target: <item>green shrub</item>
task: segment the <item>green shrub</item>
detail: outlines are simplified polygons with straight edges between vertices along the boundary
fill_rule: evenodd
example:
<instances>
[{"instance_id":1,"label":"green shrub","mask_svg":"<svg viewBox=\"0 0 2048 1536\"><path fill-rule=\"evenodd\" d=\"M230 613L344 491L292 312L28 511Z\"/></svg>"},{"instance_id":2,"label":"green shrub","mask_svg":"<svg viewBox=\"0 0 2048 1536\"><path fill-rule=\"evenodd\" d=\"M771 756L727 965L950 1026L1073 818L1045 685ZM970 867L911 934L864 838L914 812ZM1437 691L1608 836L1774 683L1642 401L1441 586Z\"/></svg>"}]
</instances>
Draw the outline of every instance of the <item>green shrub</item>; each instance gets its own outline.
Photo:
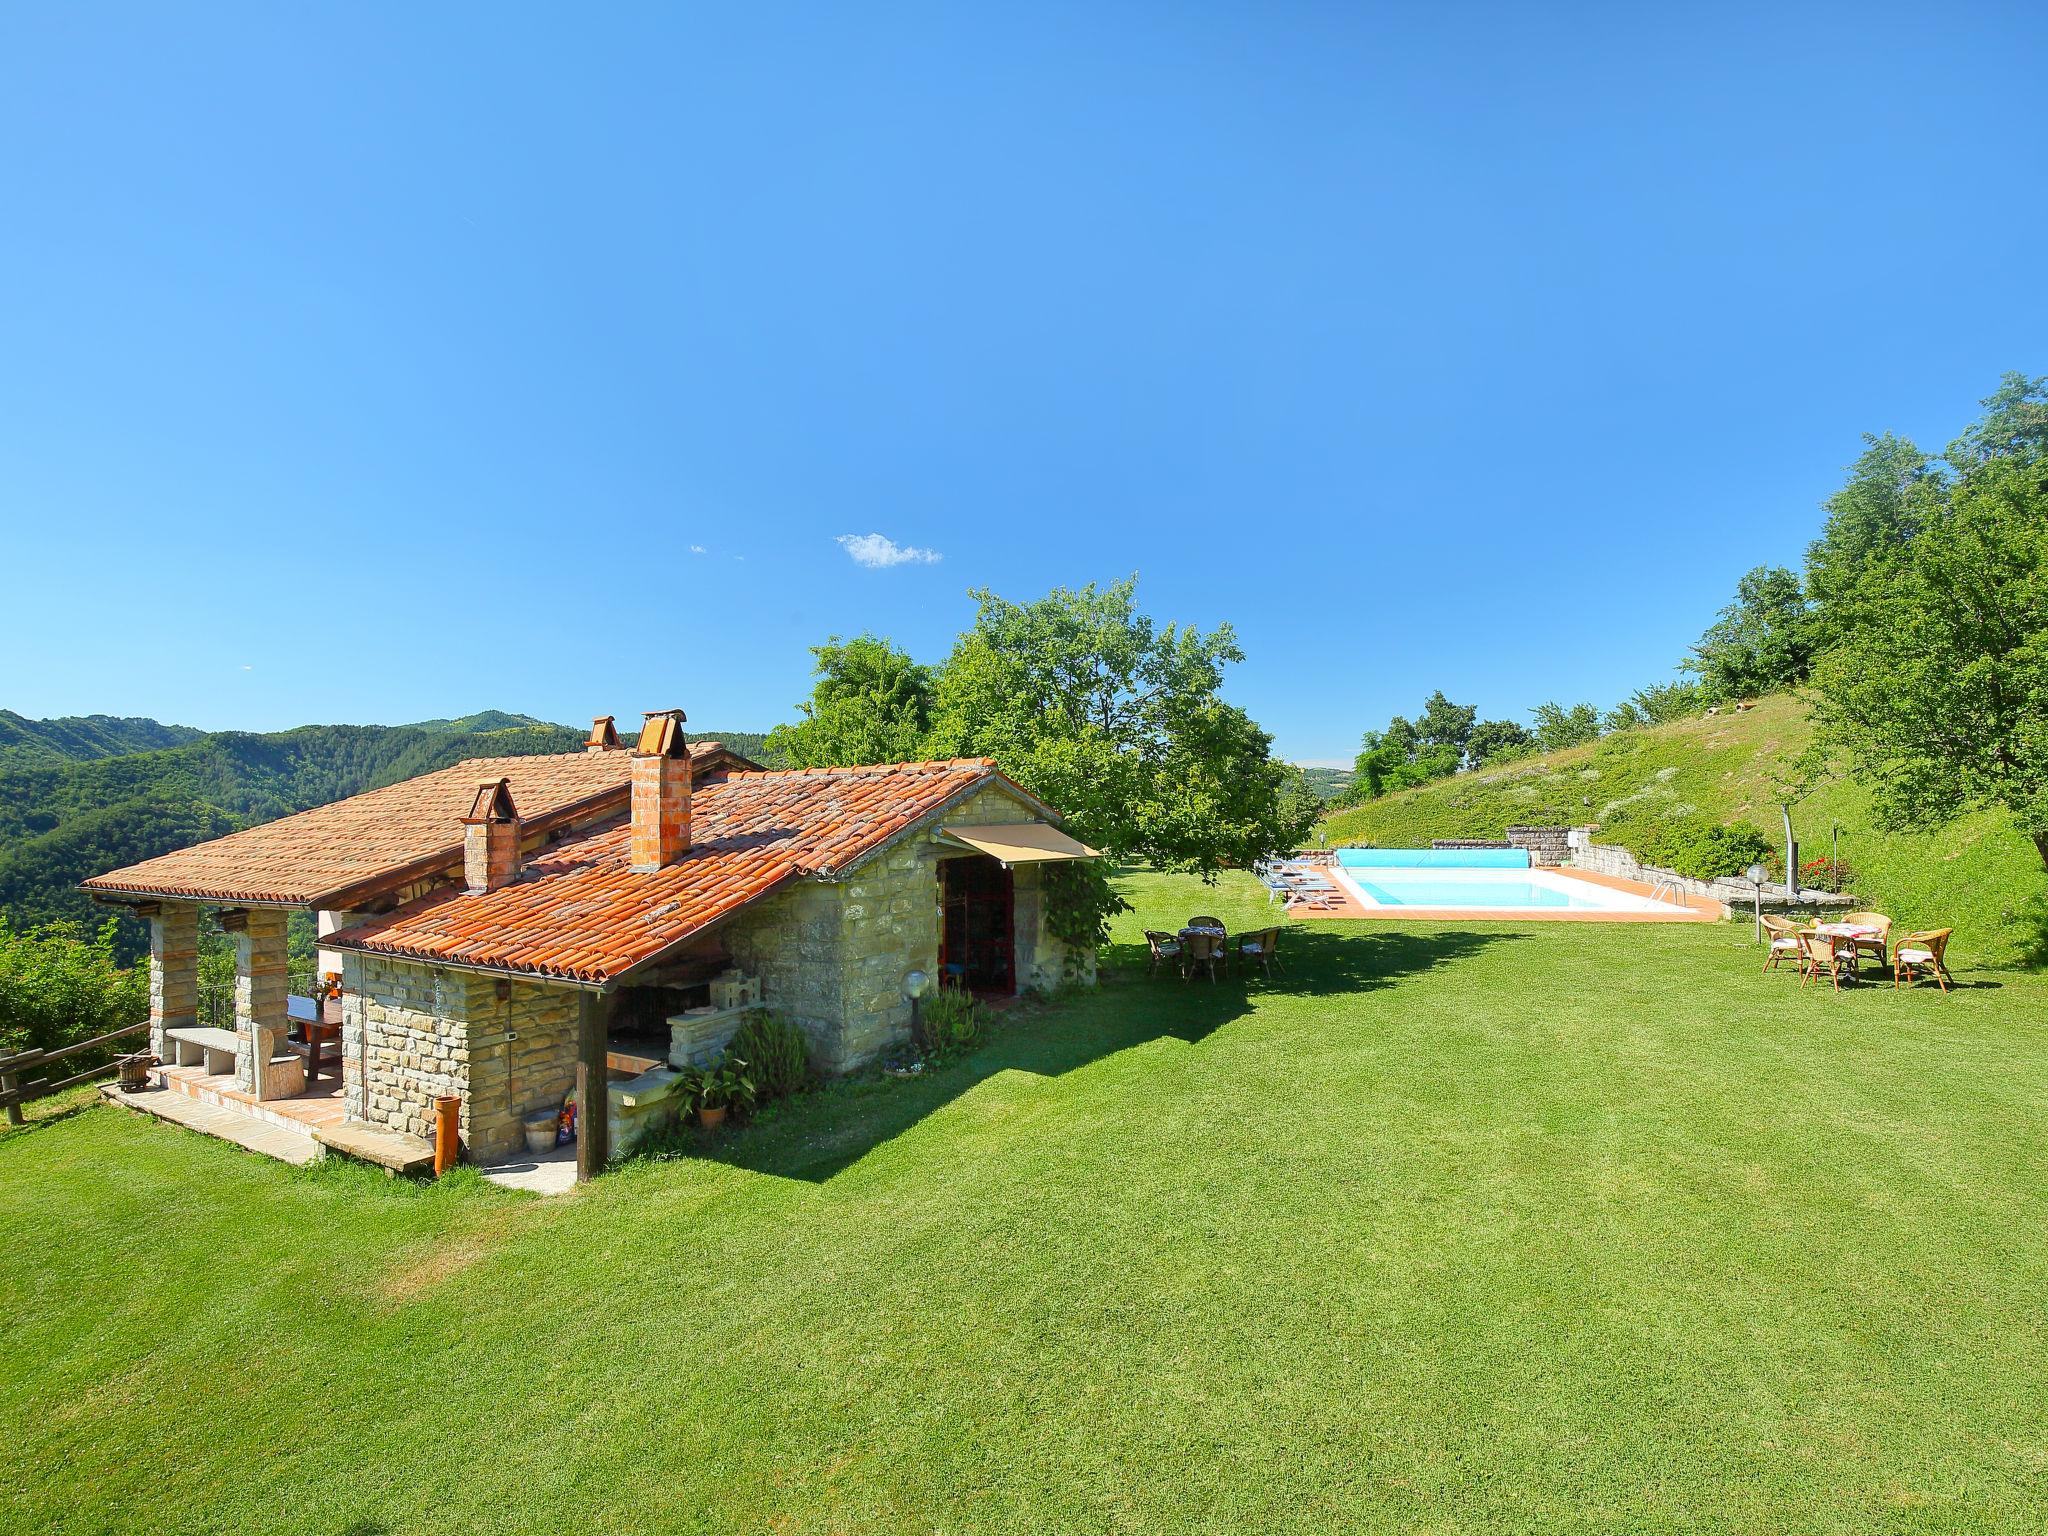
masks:
<instances>
[{"instance_id":1,"label":"green shrub","mask_svg":"<svg viewBox=\"0 0 2048 1536\"><path fill-rule=\"evenodd\" d=\"M148 1017L149 985L146 967L122 969L115 960L116 919L108 918L90 940L75 925L61 922L24 930L11 927L4 915L0 915L0 1055L29 1050L50 1050L140 1022ZM82 1056L69 1064L69 1070L82 1071L94 1063ZM143 1042L129 1040L122 1048L133 1049Z\"/></svg>"},{"instance_id":2,"label":"green shrub","mask_svg":"<svg viewBox=\"0 0 2048 1536\"><path fill-rule=\"evenodd\" d=\"M918 1016L917 1043L923 1053L929 1056L941 1057L972 1044L980 1032L979 1008L971 993L958 988L942 988L921 1002Z\"/></svg>"},{"instance_id":3,"label":"green shrub","mask_svg":"<svg viewBox=\"0 0 2048 1536\"><path fill-rule=\"evenodd\" d=\"M745 1060L759 1100L764 1103L794 1095L806 1086L810 1073L808 1041L801 1028L760 1008L749 1012L727 1047L728 1057Z\"/></svg>"},{"instance_id":4,"label":"green shrub","mask_svg":"<svg viewBox=\"0 0 2048 1536\"><path fill-rule=\"evenodd\" d=\"M1744 823L1725 825L1699 813L1681 813L1639 823L1623 822L1611 828L1611 834L1645 863L1701 880L1741 876L1753 862L1769 862L1770 843L1758 830Z\"/></svg>"}]
</instances>

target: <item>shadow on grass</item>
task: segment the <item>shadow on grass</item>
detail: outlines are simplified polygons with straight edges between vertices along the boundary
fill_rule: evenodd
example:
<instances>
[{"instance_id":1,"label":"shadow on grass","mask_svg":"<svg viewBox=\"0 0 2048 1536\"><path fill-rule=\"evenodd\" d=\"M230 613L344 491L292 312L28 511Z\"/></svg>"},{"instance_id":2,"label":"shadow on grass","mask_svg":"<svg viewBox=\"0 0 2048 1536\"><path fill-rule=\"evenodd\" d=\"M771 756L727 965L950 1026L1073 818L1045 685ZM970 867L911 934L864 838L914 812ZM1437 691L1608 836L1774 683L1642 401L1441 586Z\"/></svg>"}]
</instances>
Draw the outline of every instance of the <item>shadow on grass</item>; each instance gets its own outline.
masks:
<instances>
[{"instance_id":1,"label":"shadow on grass","mask_svg":"<svg viewBox=\"0 0 2048 1536\"><path fill-rule=\"evenodd\" d=\"M1053 1077L1148 1041L1170 1038L1197 1045L1222 1026L1245 1014L1261 995L1308 997L1366 992L1467 958L1490 946L1524 937L1514 932L1341 932L1319 929L1290 929L1280 951L1285 971L1275 977L1238 973L1213 982L1200 976L1184 981L1171 972L1149 975L1143 946L1112 946L1103 956L1106 979L1097 991L1046 1004L1023 1004L1000 1015L984 1043L958 1059L906 1080L871 1071L836 1083L780 1107L741 1131L705 1138L698 1155L757 1172L821 1183L996 1073L1013 1070Z\"/></svg>"}]
</instances>

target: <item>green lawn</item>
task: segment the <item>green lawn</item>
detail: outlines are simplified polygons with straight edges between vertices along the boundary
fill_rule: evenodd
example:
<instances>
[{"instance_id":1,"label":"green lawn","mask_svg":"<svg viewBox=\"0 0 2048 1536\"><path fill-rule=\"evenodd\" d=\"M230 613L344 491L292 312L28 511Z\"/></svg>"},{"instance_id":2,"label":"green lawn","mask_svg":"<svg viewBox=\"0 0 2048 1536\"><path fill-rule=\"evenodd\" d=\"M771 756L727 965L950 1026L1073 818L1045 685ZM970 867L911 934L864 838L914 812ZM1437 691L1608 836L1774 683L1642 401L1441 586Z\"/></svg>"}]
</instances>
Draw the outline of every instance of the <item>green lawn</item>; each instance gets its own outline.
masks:
<instances>
[{"instance_id":1,"label":"green lawn","mask_svg":"<svg viewBox=\"0 0 2048 1536\"><path fill-rule=\"evenodd\" d=\"M689 1158L628 1166L576 1198L507 1196L465 1175L422 1188L341 1166L297 1172L130 1114L95 1107L0 1138L0 1500L8 1529L318 1531L789 1530L2038 1531L2048 1501L2048 977L1967 971L1956 994L1817 994L1757 973L1746 927L1495 925L1461 931L1324 923L1291 934L1292 974L1275 985L1147 980L1128 942L1099 993L1011 1018L979 1053L926 1081L843 1084ZM1257 893L1147 876L1119 937L1202 910L1261 919Z\"/></svg>"}]
</instances>

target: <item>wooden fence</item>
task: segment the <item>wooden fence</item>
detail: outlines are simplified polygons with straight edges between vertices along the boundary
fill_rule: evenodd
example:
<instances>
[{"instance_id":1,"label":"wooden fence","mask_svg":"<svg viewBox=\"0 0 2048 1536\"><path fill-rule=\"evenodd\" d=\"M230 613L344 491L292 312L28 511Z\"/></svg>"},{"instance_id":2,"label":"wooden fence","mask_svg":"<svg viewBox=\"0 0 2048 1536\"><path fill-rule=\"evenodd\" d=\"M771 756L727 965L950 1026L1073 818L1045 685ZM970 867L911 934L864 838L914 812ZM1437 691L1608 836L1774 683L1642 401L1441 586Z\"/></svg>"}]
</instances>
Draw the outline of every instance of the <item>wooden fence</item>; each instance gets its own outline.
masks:
<instances>
[{"instance_id":1,"label":"wooden fence","mask_svg":"<svg viewBox=\"0 0 2048 1536\"><path fill-rule=\"evenodd\" d=\"M22 1104L83 1083L113 1070L115 1063L111 1058L75 1074L56 1079L29 1075L50 1065L136 1035L147 1035L149 1023L145 1020L127 1027L48 1051L35 1050L0 1057L0 1100L10 1124L23 1124Z\"/></svg>"}]
</instances>

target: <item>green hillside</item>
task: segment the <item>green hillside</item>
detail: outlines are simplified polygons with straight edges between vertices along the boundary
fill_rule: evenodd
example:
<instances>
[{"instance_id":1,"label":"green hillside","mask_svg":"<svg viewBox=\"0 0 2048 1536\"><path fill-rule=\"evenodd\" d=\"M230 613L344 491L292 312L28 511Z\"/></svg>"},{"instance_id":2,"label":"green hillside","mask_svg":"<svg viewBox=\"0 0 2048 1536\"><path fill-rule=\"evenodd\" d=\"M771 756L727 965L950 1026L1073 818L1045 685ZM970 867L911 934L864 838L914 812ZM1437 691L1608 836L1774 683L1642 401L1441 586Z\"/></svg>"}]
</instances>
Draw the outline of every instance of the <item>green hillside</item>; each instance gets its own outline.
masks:
<instances>
[{"instance_id":1,"label":"green hillside","mask_svg":"<svg viewBox=\"0 0 2048 1536\"><path fill-rule=\"evenodd\" d=\"M98 715L34 720L0 708L0 763L77 761L173 747L201 738L205 733L193 727L163 724L152 719Z\"/></svg>"},{"instance_id":2,"label":"green hillside","mask_svg":"<svg viewBox=\"0 0 2048 1536\"><path fill-rule=\"evenodd\" d=\"M1749 821L1775 840L1783 835L1770 787L1776 762L1808 745L1812 734L1803 704L1788 695L1764 699L1754 709L1615 733L1592 744L1462 774L1337 813L1323 827L1330 842L1425 847L1432 838L1498 836L1507 824L1596 824L1626 807L1631 815L1694 808L1726 822ZM1876 825L1867 791L1839 776L1794 804L1794 825L1805 856L1829 852L1831 828L1839 826L1841 852L1859 894L1908 925L1957 927L1956 945L1975 963L2006 964L2041 960L2048 945L2047 881L2033 847L2012 828L2004 813L1981 813L1928 833L1886 833Z\"/></svg>"}]
</instances>

